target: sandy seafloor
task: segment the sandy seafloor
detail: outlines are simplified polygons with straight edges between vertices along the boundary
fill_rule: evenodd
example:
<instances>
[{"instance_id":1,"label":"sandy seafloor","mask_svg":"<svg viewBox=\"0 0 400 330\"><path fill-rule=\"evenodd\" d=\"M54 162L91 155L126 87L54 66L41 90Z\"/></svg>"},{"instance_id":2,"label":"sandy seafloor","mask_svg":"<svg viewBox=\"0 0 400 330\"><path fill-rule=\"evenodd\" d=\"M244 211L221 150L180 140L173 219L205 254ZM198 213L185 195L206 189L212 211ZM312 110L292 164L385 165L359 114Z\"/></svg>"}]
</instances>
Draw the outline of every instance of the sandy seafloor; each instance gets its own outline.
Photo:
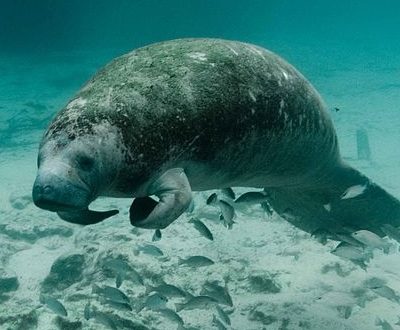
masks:
<instances>
[{"instance_id":1,"label":"sandy seafloor","mask_svg":"<svg viewBox=\"0 0 400 330\"><path fill-rule=\"evenodd\" d=\"M155 243L168 257L160 259L146 254L134 255L134 249L138 244L151 241L153 231L132 228L127 217L131 200L99 199L92 207L98 209L120 208L120 214L98 225L84 228L63 222L55 215L36 208L30 200L31 188L35 176L37 146L43 129L50 118L109 55L65 54L55 53L43 58L0 58L0 68L4 74L0 81L0 204L0 278L17 276L19 288L0 294L0 329L58 329L57 316L45 307L39 307L39 291L55 260L60 257L72 255L83 255L82 276L65 289L55 288L47 292L60 300L68 311L67 321L79 323L64 325L63 329L81 328L86 329L106 329L103 325L83 317L84 306L90 301L101 310L115 314L152 329L177 329L176 325L152 311L128 312L101 306L91 291L92 283L114 285L115 279L101 273L101 258L108 256L125 256L148 284L161 278L197 295L205 281L218 280L222 285L225 279L235 306L224 309L231 312L232 329L245 330L268 329L354 329L358 330L379 329L375 324L376 317L387 320L395 329L400 313L399 304L377 295L366 287L366 281L380 279L400 295L400 253L395 250L386 255L377 250L365 271L349 262L330 253L336 243L330 242L324 246L275 215L269 216L257 205L247 213L237 212L236 223L230 231L219 223L217 209L205 206L205 200L211 192L195 194L195 214L186 214L162 232L163 238ZM342 62L339 67L331 64L323 53L318 63L307 62L307 52L312 50L303 49L303 54L291 57L297 61L297 66L321 92L329 108L340 107L340 112L332 111L343 155L351 163L396 196L400 198L400 129L400 92L399 69L378 57L367 63L357 59L350 63ZM180 311L186 326L201 329L213 329L212 322L213 310ZM364 128L368 131L372 152L372 162L356 160L356 128ZM178 258L192 255L204 255L216 261L214 265L197 269L178 266ZM215 241L210 241L201 236L188 221L193 215L198 216L211 229ZM144 292L144 287L127 280L120 286L134 304ZM346 320L343 311L347 305L351 308L351 314ZM170 299L166 306L173 308L178 299ZM134 329L133 325L126 322L126 329ZM365 307L357 305L364 297ZM250 190L236 189L237 193Z\"/></svg>"}]
</instances>

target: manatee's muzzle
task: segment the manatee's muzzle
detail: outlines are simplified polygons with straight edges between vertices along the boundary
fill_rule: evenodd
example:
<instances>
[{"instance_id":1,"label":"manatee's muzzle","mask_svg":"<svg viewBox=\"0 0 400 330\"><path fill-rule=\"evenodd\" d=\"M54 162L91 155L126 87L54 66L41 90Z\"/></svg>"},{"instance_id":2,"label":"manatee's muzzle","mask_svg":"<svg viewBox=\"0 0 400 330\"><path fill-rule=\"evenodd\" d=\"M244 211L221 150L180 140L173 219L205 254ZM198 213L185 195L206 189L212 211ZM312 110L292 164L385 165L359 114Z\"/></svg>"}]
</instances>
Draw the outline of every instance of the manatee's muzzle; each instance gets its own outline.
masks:
<instances>
[{"instance_id":1,"label":"manatee's muzzle","mask_svg":"<svg viewBox=\"0 0 400 330\"><path fill-rule=\"evenodd\" d=\"M34 203L37 207L50 211L57 212L60 218L68 222L84 225L94 224L102 221L105 219L118 213L118 210L113 210L100 212L89 210L88 207L93 198L90 191L86 187L75 185L65 179L59 177L59 176L47 173L47 175L39 174L35 181L32 191L32 195Z\"/></svg>"},{"instance_id":2,"label":"manatee's muzzle","mask_svg":"<svg viewBox=\"0 0 400 330\"><path fill-rule=\"evenodd\" d=\"M33 202L37 207L51 211L66 211L72 209L84 209L90 202L90 193L85 189L72 184L68 181L54 175L48 176L38 175L33 186L32 193Z\"/></svg>"}]
</instances>

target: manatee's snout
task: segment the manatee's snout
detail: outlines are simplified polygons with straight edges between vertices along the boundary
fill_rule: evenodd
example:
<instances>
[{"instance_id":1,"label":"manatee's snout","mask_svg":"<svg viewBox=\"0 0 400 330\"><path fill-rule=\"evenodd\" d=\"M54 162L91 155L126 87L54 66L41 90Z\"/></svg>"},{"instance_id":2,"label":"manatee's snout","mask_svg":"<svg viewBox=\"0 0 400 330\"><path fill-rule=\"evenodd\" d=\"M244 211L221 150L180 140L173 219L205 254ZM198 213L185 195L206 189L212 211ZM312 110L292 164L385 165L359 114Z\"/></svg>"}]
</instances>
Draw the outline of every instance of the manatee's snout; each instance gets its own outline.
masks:
<instances>
[{"instance_id":1,"label":"manatee's snout","mask_svg":"<svg viewBox=\"0 0 400 330\"><path fill-rule=\"evenodd\" d=\"M73 184L67 180L52 174L39 173L33 185L32 194L34 204L40 208L51 211L64 211L74 209L84 209L90 202L89 192L82 187Z\"/></svg>"}]
</instances>

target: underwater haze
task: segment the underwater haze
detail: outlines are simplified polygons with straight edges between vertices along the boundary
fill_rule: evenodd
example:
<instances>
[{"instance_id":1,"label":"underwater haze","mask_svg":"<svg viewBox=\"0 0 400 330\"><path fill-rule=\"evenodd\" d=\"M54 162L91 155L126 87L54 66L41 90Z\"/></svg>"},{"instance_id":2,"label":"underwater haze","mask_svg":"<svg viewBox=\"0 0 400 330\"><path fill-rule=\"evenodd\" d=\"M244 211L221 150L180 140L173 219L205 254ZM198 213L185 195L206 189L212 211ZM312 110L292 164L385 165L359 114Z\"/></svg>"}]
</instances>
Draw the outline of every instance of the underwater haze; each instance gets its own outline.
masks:
<instances>
[{"instance_id":1,"label":"underwater haze","mask_svg":"<svg viewBox=\"0 0 400 330\"><path fill-rule=\"evenodd\" d=\"M96 73L114 58L146 45L179 38L213 38L242 41L263 47L279 55L301 72L320 94L333 121L343 159L370 179L371 186L376 183L395 198L400 198L400 5L399 1L251 0L170 0L69 0L0 0L0 330L135 329L181 330L186 329L284 330L307 329L347 330L400 329L400 230L388 219L377 232L365 231L353 233L346 227L343 235L321 232L305 232L286 221L284 214L270 205L267 193L261 189L240 187L193 192L193 203L176 221L161 231L132 226L129 220L132 198L98 198L90 207L97 210L119 210L119 214L97 224L85 226L64 221L55 213L38 208L33 202L32 189L37 173L39 144L53 118ZM340 199L351 201L362 197L370 186L354 185L343 191ZM332 204L328 203L322 206L329 214ZM202 62L204 54L196 53L196 60ZM388 209L398 203L394 198Z\"/></svg>"}]
</instances>

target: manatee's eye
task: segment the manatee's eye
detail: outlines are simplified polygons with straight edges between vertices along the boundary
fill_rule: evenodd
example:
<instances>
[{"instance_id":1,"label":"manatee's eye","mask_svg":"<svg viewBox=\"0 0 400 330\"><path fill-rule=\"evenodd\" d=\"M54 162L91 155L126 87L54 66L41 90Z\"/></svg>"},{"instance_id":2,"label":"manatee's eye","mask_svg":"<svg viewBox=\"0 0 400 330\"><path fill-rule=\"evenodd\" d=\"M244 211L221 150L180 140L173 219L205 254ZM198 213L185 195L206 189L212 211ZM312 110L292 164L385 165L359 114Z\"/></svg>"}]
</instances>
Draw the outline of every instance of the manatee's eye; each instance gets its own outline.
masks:
<instances>
[{"instance_id":1,"label":"manatee's eye","mask_svg":"<svg viewBox=\"0 0 400 330\"><path fill-rule=\"evenodd\" d=\"M77 158L77 162L80 168L85 171L90 171L93 167L94 163L94 159L88 156L84 155L78 155Z\"/></svg>"}]
</instances>

